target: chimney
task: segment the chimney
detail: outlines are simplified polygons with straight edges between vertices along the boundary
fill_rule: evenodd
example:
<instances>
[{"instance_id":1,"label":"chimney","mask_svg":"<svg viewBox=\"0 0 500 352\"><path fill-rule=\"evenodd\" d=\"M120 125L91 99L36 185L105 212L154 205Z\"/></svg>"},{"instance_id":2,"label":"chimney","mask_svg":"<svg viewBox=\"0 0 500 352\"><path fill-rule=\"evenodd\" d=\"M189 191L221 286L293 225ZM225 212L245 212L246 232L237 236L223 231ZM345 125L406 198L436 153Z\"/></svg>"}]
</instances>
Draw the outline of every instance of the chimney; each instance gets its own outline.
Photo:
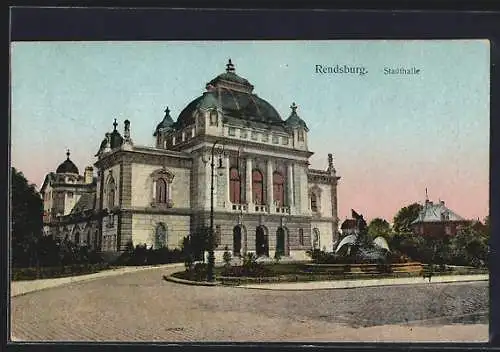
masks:
<instances>
[{"instance_id":1,"label":"chimney","mask_svg":"<svg viewBox=\"0 0 500 352\"><path fill-rule=\"evenodd\" d=\"M93 167L89 166L85 168L84 176L84 180L85 184L91 184L93 181Z\"/></svg>"},{"instance_id":2,"label":"chimney","mask_svg":"<svg viewBox=\"0 0 500 352\"><path fill-rule=\"evenodd\" d=\"M445 204L444 200L440 200L440 203L443 207Z\"/></svg>"}]
</instances>

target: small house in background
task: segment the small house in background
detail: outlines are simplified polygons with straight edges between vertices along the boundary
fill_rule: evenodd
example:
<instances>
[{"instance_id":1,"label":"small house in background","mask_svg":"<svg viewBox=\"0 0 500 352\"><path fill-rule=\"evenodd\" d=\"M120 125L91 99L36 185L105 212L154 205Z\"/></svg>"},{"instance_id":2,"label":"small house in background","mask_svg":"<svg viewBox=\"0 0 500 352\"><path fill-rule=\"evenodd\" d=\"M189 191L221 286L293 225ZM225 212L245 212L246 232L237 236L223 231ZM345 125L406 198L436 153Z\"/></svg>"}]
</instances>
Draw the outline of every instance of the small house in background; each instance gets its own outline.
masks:
<instances>
[{"instance_id":1,"label":"small house in background","mask_svg":"<svg viewBox=\"0 0 500 352\"><path fill-rule=\"evenodd\" d=\"M422 235L437 236L455 236L460 228L471 224L471 222L462 217L453 211L446 207L445 202L442 200L436 203L426 199L425 203L416 220L413 221L411 225L414 233Z\"/></svg>"}]
</instances>

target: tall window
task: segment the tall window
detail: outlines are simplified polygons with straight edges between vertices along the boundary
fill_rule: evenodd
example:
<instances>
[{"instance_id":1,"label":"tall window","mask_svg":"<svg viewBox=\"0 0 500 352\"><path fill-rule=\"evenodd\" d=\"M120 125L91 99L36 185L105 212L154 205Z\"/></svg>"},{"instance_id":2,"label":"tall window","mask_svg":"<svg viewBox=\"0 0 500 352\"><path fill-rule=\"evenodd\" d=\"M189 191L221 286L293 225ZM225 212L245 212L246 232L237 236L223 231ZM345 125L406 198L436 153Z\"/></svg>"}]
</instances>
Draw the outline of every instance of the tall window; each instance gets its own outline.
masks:
<instances>
[{"instance_id":1,"label":"tall window","mask_svg":"<svg viewBox=\"0 0 500 352\"><path fill-rule=\"evenodd\" d=\"M218 121L217 122L218 116L218 115L216 110L212 110L210 113L210 125L217 125Z\"/></svg>"},{"instance_id":2,"label":"tall window","mask_svg":"<svg viewBox=\"0 0 500 352\"><path fill-rule=\"evenodd\" d=\"M304 141L304 131L301 129L299 129L298 132L298 141Z\"/></svg>"},{"instance_id":3,"label":"tall window","mask_svg":"<svg viewBox=\"0 0 500 352\"><path fill-rule=\"evenodd\" d=\"M274 200L278 206L283 206L284 204L284 178L279 172L275 172L273 175L273 186Z\"/></svg>"},{"instance_id":4,"label":"tall window","mask_svg":"<svg viewBox=\"0 0 500 352\"><path fill-rule=\"evenodd\" d=\"M304 244L304 232L302 228L300 228L299 231L299 245L303 246Z\"/></svg>"},{"instance_id":5,"label":"tall window","mask_svg":"<svg viewBox=\"0 0 500 352\"><path fill-rule=\"evenodd\" d=\"M156 182L156 199L157 203L167 203L168 197L168 191L167 182L163 178L159 178Z\"/></svg>"},{"instance_id":6,"label":"tall window","mask_svg":"<svg viewBox=\"0 0 500 352\"><path fill-rule=\"evenodd\" d=\"M234 167L233 166L230 170L230 201L234 204L241 204L241 183L238 171L238 169Z\"/></svg>"},{"instance_id":7,"label":"tall window","mask_svg":"<svg viewBox=\"0 0 500 352\"><path fill-rule=\"evenodd\" d=\"M113 177L110 177L107 187L107 200L108 208L112 209L115 205L115 190L116 186Z\"/></svg>"},{"instance_id":8,"label":"tall window","mask_svg":"<svg viewBox=\"0 0 500 352\"><path fill-rule=\"evenodd\" d=\"M311 195L311 211L314 212L318 212L317 196L316 193L313 192Z\"/></svg>"},{"instance_id":9,"label":"tall window","mask_svg":"<svg viewBox=\"0 0 500 352\"><path fill-rule=\"evenodd\" d=\"M253 202L257 205L263 205L264 203L264 196L263 177L262 173L258 170L254 170L252 173L252 182Z\"/></svg>"},{"instance_id":10,"label":"tall window","mask_svg":"<svg viewBox=\"0 0 500 352\"><path fill-rule=\"evenodd\" d=\"M168 207L173 207L172 198L172 186L174 175L169 171L164 168L152 172L151 176L152 180L152 184L153 206Z\"/></svg>"}]
</instances>

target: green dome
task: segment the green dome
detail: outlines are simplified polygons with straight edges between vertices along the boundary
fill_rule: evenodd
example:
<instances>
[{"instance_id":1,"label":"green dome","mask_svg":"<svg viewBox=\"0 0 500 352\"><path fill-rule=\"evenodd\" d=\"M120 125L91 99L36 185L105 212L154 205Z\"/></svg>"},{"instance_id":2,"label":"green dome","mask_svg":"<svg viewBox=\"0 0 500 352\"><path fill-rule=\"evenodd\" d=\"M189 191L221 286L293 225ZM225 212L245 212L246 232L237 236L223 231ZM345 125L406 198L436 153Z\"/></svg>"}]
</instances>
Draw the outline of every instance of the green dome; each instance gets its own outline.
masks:
<instances>
[{"instance_id":1,"label":"green dome","mask_svg":"<svg viewBox=\"0 0 500 352\"><path fill-rule=\"evenodd\" d=\"M265 100L253 93L254 86L250 84L247 80L237 75L234 71L234 66L230 59L227 65L226 73L220 74L206 85L207 91L201 96L190 102L181 112L175 124L175 128L181 128L195 123L195 113L200 109L204 110L215 108L223 114L223 118L232 123L246 125L253 125L261 127L276 127L285 128L284 122L274 107Z\"/></svg>"}]
</instances>

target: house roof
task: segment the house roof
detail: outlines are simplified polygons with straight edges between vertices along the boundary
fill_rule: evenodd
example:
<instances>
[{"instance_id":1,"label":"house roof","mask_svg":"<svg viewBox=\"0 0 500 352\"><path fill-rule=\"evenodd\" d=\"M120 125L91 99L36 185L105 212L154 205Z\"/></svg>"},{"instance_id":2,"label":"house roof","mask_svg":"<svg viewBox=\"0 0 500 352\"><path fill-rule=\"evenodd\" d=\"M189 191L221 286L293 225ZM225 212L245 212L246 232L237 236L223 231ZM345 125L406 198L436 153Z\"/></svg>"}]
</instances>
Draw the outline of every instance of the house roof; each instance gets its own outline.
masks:
<instances>
[{"instance_id":1,"label":"house roof","mask_svg":"<svg viewBox=\"0 0 500 352\"><path fill-rule=\"evenodd\" d=\"M76 214L81 213L88 210L93 210L95 207L95 193L83 193L73 208L70 213L72 214Z\"/></svg>"},{"instance_id":2,"label":"house roof","mask_svg":"<svg viewBox=\"0 0 500 352\"><path fill-rule=\"evenodd\" d=\"M427 200L423 207L418 216L411 224L415 224L425 222L463 221L467 219L465 219L451 210L445 206L445 202L440 200L437 204Z\"/></svg>"}]
</instances>

